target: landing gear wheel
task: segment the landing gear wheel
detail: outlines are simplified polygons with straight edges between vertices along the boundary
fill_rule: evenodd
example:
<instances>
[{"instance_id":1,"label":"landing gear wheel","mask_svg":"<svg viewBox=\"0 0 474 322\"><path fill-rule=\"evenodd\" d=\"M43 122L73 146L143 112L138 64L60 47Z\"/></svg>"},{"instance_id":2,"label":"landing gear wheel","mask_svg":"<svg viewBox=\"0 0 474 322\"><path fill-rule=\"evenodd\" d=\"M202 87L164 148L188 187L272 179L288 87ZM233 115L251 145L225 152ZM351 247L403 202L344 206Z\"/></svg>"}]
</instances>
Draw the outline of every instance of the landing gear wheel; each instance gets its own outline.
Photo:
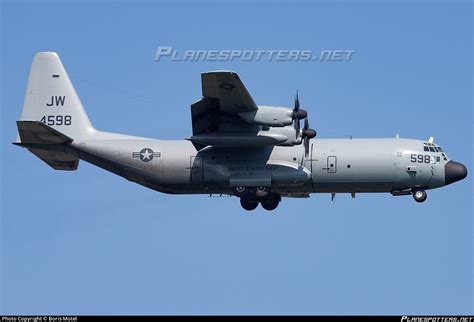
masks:
<instances>
[{"instance_id":1,"label":"landing gear wheel","mask_svg":"<svg viewBox=\"0 0 474 322\"><path fill-rule=\"evenodd\" d=\"M416 202L420 203L424 202L427 198L427 192L426 194L425 190L417 189L419 190L413 190L413 197Z\"/></svg>"},{"instance_id":2,"label":"landing gear wheel","mask_svg":"<svg viewBox=\"0 0 474 322\"><path fill-rule=\"evenodd\" d=\"M249 188L242 186L238 186L233 188L232 187L233 194L237 196L242 198L243 197L247 196L247 195L249 192Z\"/></svg>"},{"instance_id":3,"label":"landing gear wheel","mask_svg":"<svg viewBox=\"0 0 474 322\"><path fill-rule=\"evenodd\" d=\"M258 186L257 188L256 186L256 190L255 192L256 196L261 197L263 197L267 195L269 191L270 190L266 187L262 186Z\"/></svg>"},{"instance_id":4,"label":"landing gear wheel","mask_svg":"<svg viewBox=\"0 0 474 322\"><path fill-rule=\"evenodd\" d=\"M251 201L247 199L243 198L241 198L240 201L242 208L248 211L251 211L256 209L258 205L258 202L254 201Z\"/></svg>"},{"instance_id":5,"label":"landing gear wheel","mask_svg":"<svg viewBox=\"0 0 474 322\"><path fill-rule=\"evenodd\" d=\"M279 196L273 196L263 201L261 201L261 203L262 207L266 210L271 211L277 208L281 199Z\"/></svg>"},{"instance_id":6,"label":"landing gear wheel","mask_svg":"<svg viewBox=\"0 0 474 322\"><path fill-rule=\"evenodd\" d=\"M264 209L268 211L271 211L277 208L279 204L279 202L277 201L263 201L261 204Z\"/></svg>"}]
</instances>

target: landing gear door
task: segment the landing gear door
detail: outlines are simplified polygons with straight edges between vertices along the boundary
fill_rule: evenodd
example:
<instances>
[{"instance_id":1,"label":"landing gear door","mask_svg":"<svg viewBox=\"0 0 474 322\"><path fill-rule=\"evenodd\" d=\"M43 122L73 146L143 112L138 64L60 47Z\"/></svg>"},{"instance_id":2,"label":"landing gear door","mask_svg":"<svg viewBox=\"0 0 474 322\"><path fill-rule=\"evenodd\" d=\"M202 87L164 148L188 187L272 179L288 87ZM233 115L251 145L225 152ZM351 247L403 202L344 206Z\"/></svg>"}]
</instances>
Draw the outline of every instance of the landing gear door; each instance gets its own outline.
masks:
<instances>
[{"instance_id":1,"label":"landing gear door","mask_svg":"<svg viewBox=\"0 0 474 322\"><path fill-rule=\"evenodd\" d=\"M202 182L203 180L203 166L202 157L198 156L192 156L190 159L190 172L191 182Z\"/></svg>"},{"instance_id":2,"label":"landing gear door","mask_svg":"<svg viewBox=\"0 0 474 322\"><path fill-rule=\"evenodd\" d=\"M337 171L337 161L336 156L328 156L327 159L327 169L328 173L336 173Z\"/></svg>"}]
</instances>

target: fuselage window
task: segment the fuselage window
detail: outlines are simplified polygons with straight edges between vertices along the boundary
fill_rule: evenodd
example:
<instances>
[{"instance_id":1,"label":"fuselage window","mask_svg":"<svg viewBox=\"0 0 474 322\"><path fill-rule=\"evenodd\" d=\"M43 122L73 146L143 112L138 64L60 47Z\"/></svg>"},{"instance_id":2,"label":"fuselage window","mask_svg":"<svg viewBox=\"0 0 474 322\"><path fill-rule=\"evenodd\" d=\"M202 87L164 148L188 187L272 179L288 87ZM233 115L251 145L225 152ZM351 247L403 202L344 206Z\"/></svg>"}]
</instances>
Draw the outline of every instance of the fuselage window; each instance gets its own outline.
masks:
<instances>
[{"instance_id":1,"label":"fuselage window","mask_svg":"<svg viewBox=\"0 0 474 322\"><path fill-rule=\"evenodd\" d=\"M434 148L430 146L429 149L431 152L435 152Z\"/></svg>"},{"instance_id":2,"label":"fuselage window","mask_svg":"<svg viewBox=\"0 0 474 322\"><path fill-rule=\"evenodd\" d=\"M429 150L427 146L424 146L424 151L428 152Z\"/></svg>"}]
</instances>

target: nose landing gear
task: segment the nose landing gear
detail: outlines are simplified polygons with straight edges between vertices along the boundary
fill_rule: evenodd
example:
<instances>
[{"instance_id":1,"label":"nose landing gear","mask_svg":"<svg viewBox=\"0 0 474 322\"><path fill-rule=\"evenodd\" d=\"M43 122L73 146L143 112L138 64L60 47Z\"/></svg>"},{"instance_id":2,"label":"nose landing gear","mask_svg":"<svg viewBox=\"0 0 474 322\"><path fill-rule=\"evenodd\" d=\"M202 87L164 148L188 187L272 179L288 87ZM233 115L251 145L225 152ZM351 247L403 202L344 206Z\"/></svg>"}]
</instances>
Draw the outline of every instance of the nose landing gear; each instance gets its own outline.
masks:
<instances>
[{"instance_id":1,"label":"nose landing gear","mask_svg":"<svg viewBox=\"0 0 474 322\"><path fill-rule=\"evenodd\" d=\"M427 198L427 194L425 190L420 189L416 189L412 191L413 197L416 202L420 203L424 202Z\"/></svg>"}]
</instances>

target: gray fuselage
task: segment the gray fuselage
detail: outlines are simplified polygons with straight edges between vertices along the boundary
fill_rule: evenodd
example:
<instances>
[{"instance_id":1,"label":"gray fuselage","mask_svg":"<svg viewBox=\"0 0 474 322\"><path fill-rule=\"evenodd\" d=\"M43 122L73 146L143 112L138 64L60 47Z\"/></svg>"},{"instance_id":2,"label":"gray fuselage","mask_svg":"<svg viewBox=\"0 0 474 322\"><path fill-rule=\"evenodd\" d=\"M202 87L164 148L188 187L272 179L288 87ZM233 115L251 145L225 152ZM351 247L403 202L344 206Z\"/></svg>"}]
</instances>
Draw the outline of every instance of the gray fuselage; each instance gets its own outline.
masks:
<instances>
[{"instance_id":1,"label":"gray fuselage","mask_svg":"<svg viewBox=\"0 0 474 322\"><path fill-rule=\"evenodd\" d=\"M368 192L397 192L415 188L432 189L445 185L445 164L449 161L444 153L433 151L424 151L424 141L409 139L319 139L312 141L309 155L305 158L303 145L290 147L228 148L207 148L198 152L190 141L169 141L148 139L100 132L96 140L75 141L71 143L72 152L82 159L124 177L129 180L161 192L176 194L232 194L232 186L267 186L282 196L304 197L315 192L345 193Z\"/></svg>"}]
</instances>

